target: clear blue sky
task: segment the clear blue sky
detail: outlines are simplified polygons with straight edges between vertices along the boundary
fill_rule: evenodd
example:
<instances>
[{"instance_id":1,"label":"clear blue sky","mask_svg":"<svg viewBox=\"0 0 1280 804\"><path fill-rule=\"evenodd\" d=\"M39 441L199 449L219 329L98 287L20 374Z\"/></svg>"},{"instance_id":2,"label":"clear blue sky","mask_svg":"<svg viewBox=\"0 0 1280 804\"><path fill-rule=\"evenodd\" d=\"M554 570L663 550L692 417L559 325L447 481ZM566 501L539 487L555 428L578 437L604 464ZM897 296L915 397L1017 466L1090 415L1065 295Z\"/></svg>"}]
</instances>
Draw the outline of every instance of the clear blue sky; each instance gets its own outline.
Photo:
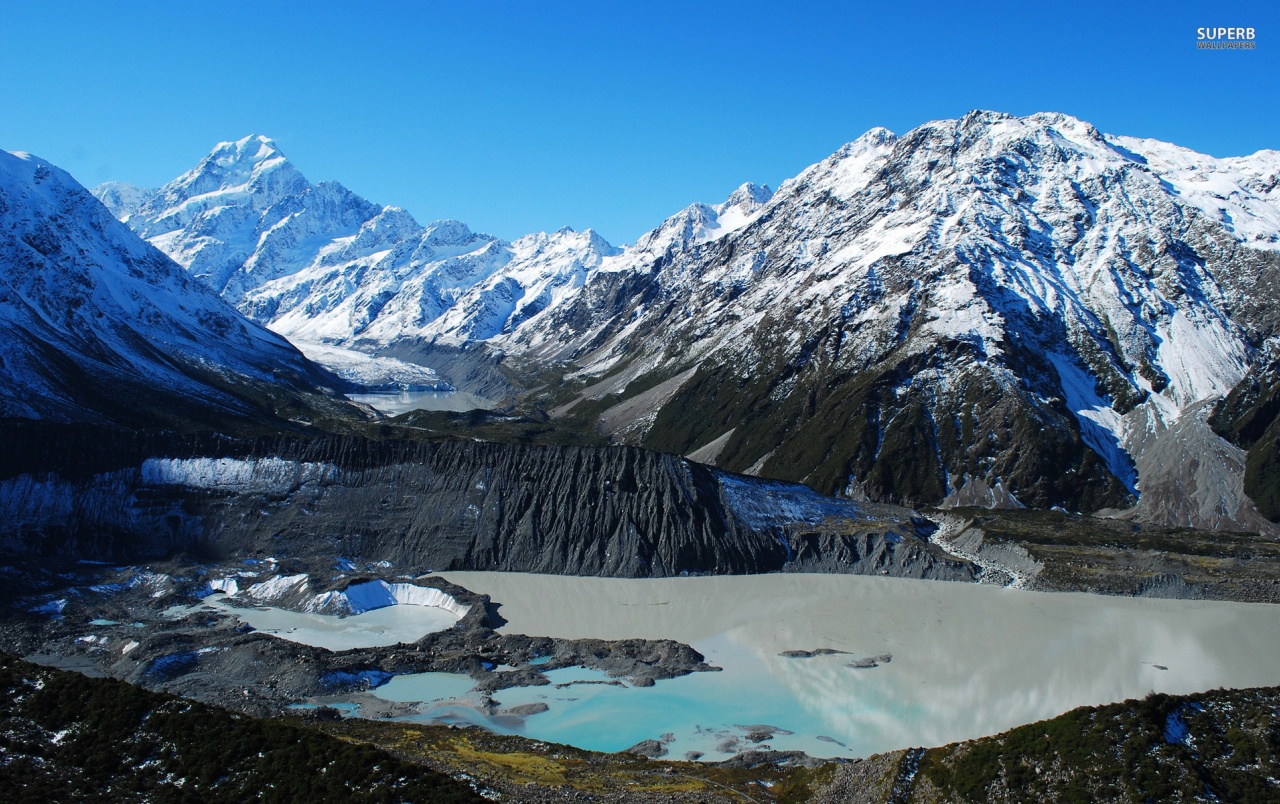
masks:
<instances>
[{"instance_id":1,"label":"clear blue sky","mask_svg":"<svg viewBox=\"0 0 1280 804\"><path fill-rule=\"evenodd\" d=\"M407 207L421 221L449 217L508 239L533 230L593 227L614 243L627 242L692 201L719 201L746 179L775 185L876 125L901 133L923 122L985 107L1020 114L1049 110L1075 114L1109 132L1162 138L1222 157L1280 147L1280 14L1275 3L967 2L620 2L236 2L78 2L0 0L0 149L32 151L62 166L88 186L111 178L156 187L194 165L218 141L259 133L270 135L312 181L335 178L373 201ZM1194 47L1196 26L1251 25L1259 38L1254 52L1201 52Z\"/></svg>"}]
</instances>

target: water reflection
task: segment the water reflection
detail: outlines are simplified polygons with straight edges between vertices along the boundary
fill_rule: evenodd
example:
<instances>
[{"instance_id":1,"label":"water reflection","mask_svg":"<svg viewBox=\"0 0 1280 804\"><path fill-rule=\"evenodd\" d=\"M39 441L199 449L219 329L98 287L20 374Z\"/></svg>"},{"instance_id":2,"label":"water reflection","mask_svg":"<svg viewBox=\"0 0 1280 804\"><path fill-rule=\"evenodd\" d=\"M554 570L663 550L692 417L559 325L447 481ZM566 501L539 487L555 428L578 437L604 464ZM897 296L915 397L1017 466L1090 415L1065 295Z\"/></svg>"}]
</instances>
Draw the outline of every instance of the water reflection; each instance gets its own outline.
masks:
<instances>
[{"instance_id":1,"label":"water reflection","mask_svg":"<svg viewBox=\"0 0 1280 804\"><path fill-rule=\"evenodd\" d=\"M856 756L913 745L934 745L994 733L1076 708L1142 696L1152 690L1172 693L1280 683L1280 619L1276 606L1020 592L973 585L848 576L785 575L651 580L588 579L488 573L448 573L449 579L501 601L506 631L573 638L666 637L691 643L725 671L663 681L647 689L576 685L559 691L545 687L504 690L496 696L504 707L543 701L551 710L497 728L600 750L616 750L672 732L671 755L693 750L721 759L717 747L745 737L740 724L767 724L795 734L776 733L766 744L779 750L798 749L814 754ZM892 661L870 669L848 668L851 659L892 653ZM831 648L846 654L785 659L780 651ZM483 724L486 716L474 711L465 716Z\"/></svg>"}]
</instances>

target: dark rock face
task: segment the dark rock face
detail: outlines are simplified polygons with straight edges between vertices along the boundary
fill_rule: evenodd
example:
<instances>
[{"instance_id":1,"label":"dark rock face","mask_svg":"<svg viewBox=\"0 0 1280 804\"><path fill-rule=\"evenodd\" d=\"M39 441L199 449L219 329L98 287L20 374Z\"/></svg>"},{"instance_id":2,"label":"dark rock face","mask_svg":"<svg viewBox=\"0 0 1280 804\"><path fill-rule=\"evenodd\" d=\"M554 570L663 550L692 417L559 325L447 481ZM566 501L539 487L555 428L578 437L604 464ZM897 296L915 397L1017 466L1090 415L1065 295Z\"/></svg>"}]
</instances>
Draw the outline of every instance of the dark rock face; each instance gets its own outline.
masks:
<instances>
[{"instance_id":1,"label":"dark rock face","mask_svg":"<svg viewBox=\"0 0 1280 804\"><path fill-rule=\"evenodd\" d=\"M657 740L649 739L641 742L627 749L625 753L630 753L654 759L660 758L667 755L667 747Z\"/></svg>"},{"instance_id":2,"label":"dark rock face","mask_svg":"<svg viewBox=\"0 0 1280 804\"><path fill-rule=\"evenodd\" d=\"M737 425L716 464L735 471L755 470L765 476L806 483L825 493L841 493L853 477L868 498L911 505L942 500L951 490L947 480L971 475L1002 478L1024 504L1042 508L1061 503L1082 511L1125 504L1128 492L1084 442L1077 423L1062 404L1047 406L1024 389L1004 386L984 370L975 369L951 388L938 390L912 382L914 377L941 372L954 362L978 362L967 346L954 344L922 354L895 356L871 371L853 373L796 359L773 376L746 383L732 380L737 371L729 366L701 370L657 416L644 441L651 448L686 452ZM822 335L812 350L818 353L849 336L837 329ZM784 387L793 389L775 402ZM1048 377L1052 368L1039 366Z\"/></svg>"},{"instance_id":3,"label":"dark rock face","mask_svg":"<svg viewBox=\"0 0 1280 804\"><path fill-rule=\"evenodd\" d=\"M1244 490L1254 501L1261 513L1273 521L1280 521L1280 344L1274 342L1250 372L1214 410L1208 422L1217 433L1248 452L1245 470Z\"/></svg>"},{"instance_id":4,"label":"dark rock face","mask_svg":"<svg viewBox=\"0 0 1280 804\"><path fill-rule=\"evenodd\" d=\"M922 538L923 528L906 510L824 498L801 486L730 475L678 457L633 447L532 447L461 441L432 444L342 438L245 441L121 437L104 449L84 453L72 476L12 472L0 486L0 552L109 561L151 560L182 552L213 561L236 555L276 555L332 561L339 557L389 563L401 573L468 569L628 577L658 577L689 573L741 574L793 569L870 572L930 578L971 579L972 568L947 558ZM31 464L41 466L38 448L28 443Z\"/></svg>"}]
</instances>

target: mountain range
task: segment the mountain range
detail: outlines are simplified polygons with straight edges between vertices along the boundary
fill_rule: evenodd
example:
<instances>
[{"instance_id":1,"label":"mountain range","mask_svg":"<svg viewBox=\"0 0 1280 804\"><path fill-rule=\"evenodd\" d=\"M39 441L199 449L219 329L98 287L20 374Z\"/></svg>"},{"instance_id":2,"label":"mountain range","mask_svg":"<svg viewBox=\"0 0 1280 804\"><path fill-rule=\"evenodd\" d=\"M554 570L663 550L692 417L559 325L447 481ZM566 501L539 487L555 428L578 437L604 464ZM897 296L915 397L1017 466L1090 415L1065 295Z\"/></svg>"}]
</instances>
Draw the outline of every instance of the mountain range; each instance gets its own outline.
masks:
<instances>
[{"instance_id":1,"label":"mountain range","mask_svg":"<svg viewBox=\"0 0 1280 804\"><path fill-rule=\"evenodd\" d=\"M1024 506L1119 513L1164 523L1267 531L1280 506L1252 502L1273 478L1275 438L1263 438L1275 411L1254 399L1256 434L1241 436L1214 406L1248 378L1270 400L1275 390L1257 377L1276 345L1280 272L1280 152L1221 160L1158 141L1108 135L1069 115L973 112L960 119L928 123L901 136L875 128L772 191L746 183L719 205L692 204L625 248L614 248L592 231L531 234L508 243L447 220L421 226L403 210L370 204L334 182L311 185L265 136L222 143L194 169L155 191L111 183L94 190L115 215L252 319L300 344L321 343L433 366L461 389L482 391L611 440L682 454L731 470L806 483L822 492L908 504Z\"/></svg>"},{"instance_id":2,"label":"mountain range","mask_svg":"<svg viewBox=\"0 0 1280 804\"><path fill-rule=\"evenodd\" d=\"M118 425L160 424L179 429L211 427L242 431L247 421L274 429L334 416L351 416L351 407L334 389L341 381L305 358L286 339L246 319L194 277L112 217L96 199L65 172L35 156L0 152L0 373L0 414L3 418Z\"/></svg>"}]
</instances>

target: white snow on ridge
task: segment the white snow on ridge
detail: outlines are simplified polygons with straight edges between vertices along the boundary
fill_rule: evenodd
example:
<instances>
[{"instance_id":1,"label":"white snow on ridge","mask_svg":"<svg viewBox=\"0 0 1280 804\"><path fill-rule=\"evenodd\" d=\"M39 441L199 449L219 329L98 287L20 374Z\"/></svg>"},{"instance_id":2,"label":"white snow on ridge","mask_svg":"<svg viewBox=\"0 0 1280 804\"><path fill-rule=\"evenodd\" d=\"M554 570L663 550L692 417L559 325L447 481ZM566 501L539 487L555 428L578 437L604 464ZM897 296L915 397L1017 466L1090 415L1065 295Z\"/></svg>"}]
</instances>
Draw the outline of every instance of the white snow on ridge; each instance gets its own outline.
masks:
<instances>
[{"instance_id":1,"label":"white snow on ridge","mask_svg":"<svg viewBox=\"0 0 1280 804\"><path fill-rule=\"evenodd\" d=\"M0 152L0 284L8 289L0 300L0 329L22 335L0 338L0 360L7 382L0 384L0 411L3 415L89 421L101 414L79 407L75 384L119 384L124 388L155 388L214 407L243 411L244 403L198 378L213 369L228 381L240 377L269 381L279 373L308 374L305 362L286 340L246 320L205 285L134 234L67 173L36 157ZM77 368L72 374L47 360L36 344L59 351Z\"/></svg>"},{"instance_id":2,"label":"white snow on ridge","mask_svg":"<svg viewBox=\"0 0 1280 804\"><path fill-rule=\"evenodd\" d=\"M1280 151L1265 150L1243 157L1216 158L1179 146L1151 139L1116 136L1107 138L1114 145L1139 157L1162 179L1170 183L1181 197L1219 222L1251 246L1273 250L1280 249Z\"/></svg>"},{"instance_id":3,"label":"white snow on ridge","mask_svg":"<svg viewBox=\"0 0 1280 804\"><path fill-rule=\"evenodd\" d=\"M441 221L422 227L404 210L370 204L335 183L309 184L268 137L256 136L219 144L197 167L156 191L105 184L94 190L129 226L205 281L248 316L298 342L367 349L402 338L417 338L455 344L503 337L577 294L595 270L624 270L672 248L684 249L725 237L756 221L773 194L769 188L746 183L718 205L695 204L646 237L646 243L624 253L590 230L530 234L509 243L474 233L458 221Z\"/></svg>"}]
</instances>

